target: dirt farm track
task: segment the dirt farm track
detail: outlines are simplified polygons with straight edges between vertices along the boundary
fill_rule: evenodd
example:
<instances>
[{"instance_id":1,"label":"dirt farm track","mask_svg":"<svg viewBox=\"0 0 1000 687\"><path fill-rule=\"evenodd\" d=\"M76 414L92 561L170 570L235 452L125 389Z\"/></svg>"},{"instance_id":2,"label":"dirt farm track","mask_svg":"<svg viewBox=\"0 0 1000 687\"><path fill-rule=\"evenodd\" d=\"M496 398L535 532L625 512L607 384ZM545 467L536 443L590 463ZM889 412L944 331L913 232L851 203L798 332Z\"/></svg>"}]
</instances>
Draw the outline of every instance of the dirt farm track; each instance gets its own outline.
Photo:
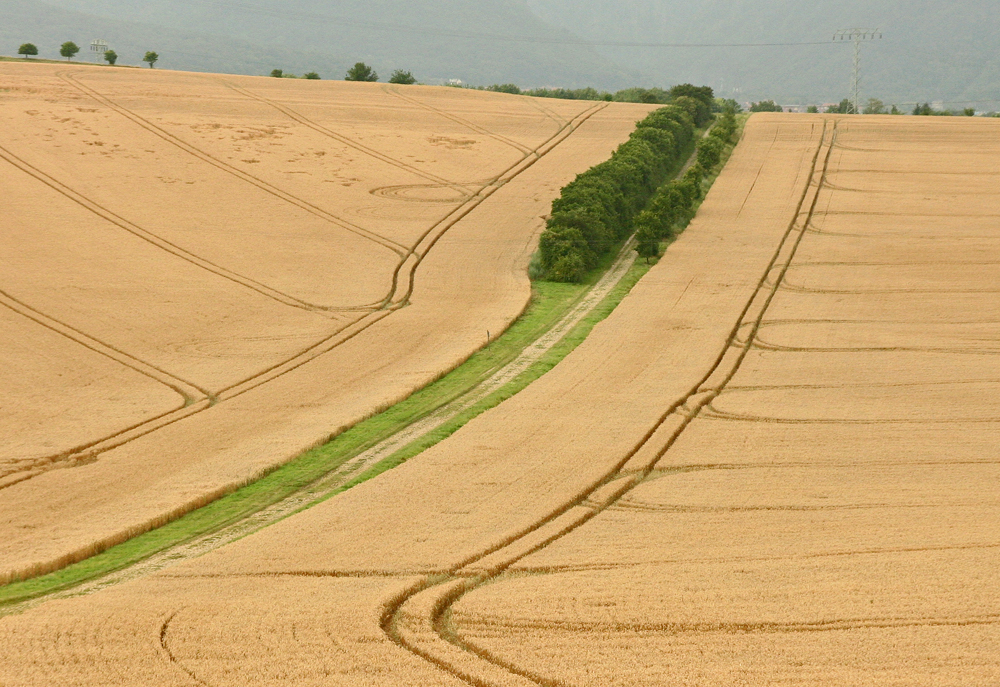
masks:
<instances>
[{"instance_id":1,"label":"dirt farm track","mask_svg":"<svg viewBox=\"0 0 1000 687\"><path fill-rule=\"evenodd\" d=\"M4 190L3 260L0 265L0 326L5 341L0 376L5 391L0 429L0 581L59 567L219 495L408 394L460 362L523 311L530 291L524 269L552 198L572 176L607 158L651 106L551 102L450 89L5 63L0 68L0 181Z\"/></svg>"},{"instance_id":2,"label":"dirt farm track","mask_svg":"<svg viewBox=\"0 0 1000 687\"><path fill-rule=\"evenodd\" d=\"M688 230L581 346L534 384L399 468L201 558L84 597L52 601L0 620L0 685L343 686L996 685L1000 677L1000 122L969 118L760 114L749 119L741 142ZM335 108L298 82L192 75L116 77L109 71L0 67L0 103L11 126L0 141L5 253L0 269L10 365L0 367L9 394L2 419L10 487L0 489L0 559L6 572L59 560L98 534L151 518L251 472L424 381L460 359L521 310L528 291L523 271L546 205L571 175L606 157L644 111L452 91L321 84L346 107ZM158 417L173 420L67 469L44 469L75 455ZM428 247L425 237L483 189L497 188ZM338 335L371 324L327 354Z\"/></svg>"}]
</instances>

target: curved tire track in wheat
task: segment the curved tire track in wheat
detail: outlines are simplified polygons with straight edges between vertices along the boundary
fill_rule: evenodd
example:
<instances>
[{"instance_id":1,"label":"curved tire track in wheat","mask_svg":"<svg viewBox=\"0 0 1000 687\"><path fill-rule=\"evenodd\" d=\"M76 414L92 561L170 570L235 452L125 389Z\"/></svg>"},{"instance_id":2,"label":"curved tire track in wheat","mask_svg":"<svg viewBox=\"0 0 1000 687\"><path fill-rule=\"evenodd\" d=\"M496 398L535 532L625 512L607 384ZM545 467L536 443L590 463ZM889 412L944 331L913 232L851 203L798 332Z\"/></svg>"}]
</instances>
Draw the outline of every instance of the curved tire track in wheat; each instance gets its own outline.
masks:
<instances>
[{"instance_id":1,"label":"curved tire track in wheat","mask_svg":"<svg viewBox=\"0 0 1000 687\"><path fill-rule=\"evenodd\" d=\"M171 145L214 167L290 204L345 230L365 238L403 256L407 247L393 240L366 229L339 217L311 203L281 189L257 177L226 163L203 151L82 83L71 73L60 73L58 76L85 95L111 109Z\"/></svg>"},{"instance_id":2,"label":"curved tire track in wheat","mask_svg":"<svg viewBox=\"0 0 1000 687\"><path fill-rule=\"evenodd\" d=\"M438 184L456 190L464 195L468 193L468 188L464 185L448 180L392 157L351 138L338 133L320 124L288 106L223 80L219 80L224 86L245 97L266 104L295 121L330 139L337 141L370 157L422 178L434 184Z\"/></svg>"},{"instance_id":3,"label":"curved tire track in wheat","mask_svg":"<svg viewBox=\"0 0 1000 687\"><path fill-rule=\"evenodd\" d=\"M152 419L136 427L89 442L83 449L58 458L61 462L92 460L104 452L124 445L138 438L243 394L286 374L331 351L360 334L408 303L414 288L417 269L434 245L457 223L503 186L531 167L565 140L582 124L606 107L607 103L598 103L584 111L521 160L504 171L471 198L427 230L409 250L394 272L392 289L380 309L367 312L358 319L340 327L332 334L308 346L292 357L271 366L246 379L215 391L209 398L186 406L167 416ZM406 289L400 295L396 295L400 288L400 272L405 268ZM172 513L168 521L182 516L186 511ZM33 473L25 481L43 473ZM195 507L205 504L200 501Z\"/></svg>"},{"instance_id":4,"label":"curved tire track in wheat","mask_svg":"<svg viewBox=\"0 0 1000 687\"><path fill-rule=\"evenodd\" d=\"M134 236L151 244L199 268L251 290L263 296L289 306L317 312L329 311L331 309L305 301L273 288L263 283L235 272L186 250L126 219L92 199L82 194L16 155L12 151L0 146L0 158L7 162L20 171L36 180L90 212Z\"/></svg>"},{"instance_id":5,"label":"curved tire track in wheat","mask_svg":"<svg viewBox=\"0 0 1000 687\"><path fill-rule=\"evenodd\" d=\"M790 266L814 213L836 137L836 123L828 129L828 120L824 120L822 138L813 159L813 168L794 217L714 364L686 396L673 402L637 446L590 488L552 511L549 515L495 547L480 552L452 567L445 575L428 577L385 606L380 623L385 635L397 645L475 687L491 687L498 682L476 676L475 669L456 665L453 660L421 647L406 631L401 621L404 615L421 617L425 634L433 633L442 642L458 649L485 666L488 673L497 671L545 687L551 687L558 682L515 666L462 638L447 622L448 610L465 595L496 579L519 560L544 548L579 528L619 500L653 472L661 459L693 419L719 395L736 373L751 348L737 343L740 330L750 326L752 341L777 291L776 285L768 285L768 276L776 269L783 276ZM643 449L660 446L646 464L630 470L625 468ZM415 603L431 613L408 613L407 607ZM590 502L580 515L571 512L586 502ZM602 488L609 492L598 498L594 497Z\"/></svg>"}]
</instances>

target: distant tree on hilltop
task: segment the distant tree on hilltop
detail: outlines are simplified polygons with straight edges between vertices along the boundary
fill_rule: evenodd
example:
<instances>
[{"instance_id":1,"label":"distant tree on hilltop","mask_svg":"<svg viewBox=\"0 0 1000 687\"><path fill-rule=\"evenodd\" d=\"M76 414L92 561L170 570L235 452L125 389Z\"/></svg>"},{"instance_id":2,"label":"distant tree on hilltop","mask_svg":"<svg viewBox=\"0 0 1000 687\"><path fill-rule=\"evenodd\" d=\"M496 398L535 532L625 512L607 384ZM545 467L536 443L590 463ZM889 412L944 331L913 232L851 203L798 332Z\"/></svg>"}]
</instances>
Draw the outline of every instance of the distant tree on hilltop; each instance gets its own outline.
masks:
<instances>
[{"instance_id":1,"label":"distant tree on hilltop","mask_svg":"<svg viewBox=\"0 0 1000 687\"><path fill-rule=\"evenodd\" d=\"M775 103L772 99L771 100L763 101L752 103L749 112L783 112L783 108Z\"/></svg>"},{"instance_id":2,"label":"distant tree on hilltop","mask_svg":"<svg viewBox=\"0 0 1000 687\"><path fill-rule=\"evenodd\" d=\"M379 79L377 72L369 66L362 62L358 62L352 67L348 71L345 77L345 81L372 82L377 82Z\"/></svg>"},{"instance_id":3,"label":"distant tree on hilltop","mask_svg":"<svg viewBox=\"0 0 1000 687\"><path fill-rule=\"evenodd\" d=\"M25 43L20 46L18 50L18 55L23 55L26 59L30 56L38 56L38 47L31 43Z\"/></svg>"},{"instance_id":4,"label":"distant tree on hilltop","mask_svg":"<svg viewBox=\"0 0 1000 687\"><path fill-rule=\"evenodd\" d=\"M81 49L72 41L69 41L62 44L60 48L60 55L67 58L67 60L71 60Z\"/></svg>"},{"instance_id":5,"label":"distant tree on hilltop","mask_svg":"<svg viewBox=\"0 0 1000 687\"><path fill-rule=\"evenodd\" d=\"M888 112L883 101L876 98L871 98L863 109L863 114L887 114Z\"/></svg>"},{"instance_id":6,"label":"distant tree on hilltop","mask_svg":"<svg viewBox=\"0 0 1000 687\"><path fill-rule=\"evenodd\" d=\"M148 51L143 58L144 62L148 63L150 68L153 68L155 63L158 61L159 57L157 53L152 51Z\"/></svg>"},{"instance_id":7,"label":"distant tree on hilltop","mask_svg":"<svg viewBox=\"0 0 1000 687\"><path fill-rule=\"evenodd\" d=\"M309 80L320 80L321 78L317 72L313 71L314 72L309 72L303 75L303 78Z\"/></svg>"},{"instance_id":8,"label":"distant tree on hilltop","mask_svg":"<svg viewBox=\"0 0 1000 687\"><path fill-rule=\"evenodd\" d=\"M837 105L829 107L826 111L826 113L835 114L854 114L854 107L852 101L845 98Z\"/></svg>"},{"instance_id":9,"label":"distant tree on hilltop","mask_svg":"<svg viewBox=\"0 0 1000 687\"><path fill-rule=\"evenodd\" d=\"M273 69L270 74L271 77L278 78L282 78L283 76L283 70L281 69Z\"/></svg>"},{"instance_id":10,"label":"distant tree on hilltop","mask_svg":"<svg viewBox=\"0 0 1000 687\"><path fill-rule=\"evenodd\" d=\"M388 83L397 84L411 85L416 83L416 79L411 72L398 69L393 72Z\"/></svg>"},{"instance_id":11,"label":"distant tree on hilltop","mask_svg":"<svg viewBox=\"0 0 1000 687\"><path fill-rule=\"evenodd\" d=\"M110 65L115 65L118 58L117 53L113 50L108 50L104 52L104 58L108 63Z\"/></svg>"}]
</instances>

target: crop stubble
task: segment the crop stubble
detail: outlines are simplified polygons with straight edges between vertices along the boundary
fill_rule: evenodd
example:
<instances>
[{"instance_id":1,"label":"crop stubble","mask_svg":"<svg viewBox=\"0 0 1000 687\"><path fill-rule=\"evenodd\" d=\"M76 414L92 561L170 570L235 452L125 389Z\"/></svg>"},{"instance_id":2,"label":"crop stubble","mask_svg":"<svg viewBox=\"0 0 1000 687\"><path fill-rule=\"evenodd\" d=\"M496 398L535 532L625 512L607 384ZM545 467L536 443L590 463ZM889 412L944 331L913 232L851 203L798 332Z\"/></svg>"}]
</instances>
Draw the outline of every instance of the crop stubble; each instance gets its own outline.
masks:
<instances>
[{"instance_id":1,"label":"crop stubble","mask_svg":"<svg viewBox=\"0 0 1000 687\"><path fill-rule=\"evenodd\" d=\"M5 198L4 260L0 264L2 326L13 335L2 368L6 393L1 433L14 439L0 448L0 580L50 570L155 525L229 490L402 397L456 365L522 311L529 293L524 267L547 204L569 177L606 157L650 108L563 102L542 108L523 99L431 88L401 90L389 86L38 65L5 65L4 129L0 152ZM385 187L409 189L408 194L381 194Z\"/></svg>"},{"instance_id":2,"label":"crop stubble","mask_svg":"<svg viewBox=\"0 0 1000 687\"><path fill-rule=\"evenodd\" d=\"M995 332L1000 313L989 294L999 205L964 203L914 167L912 150L937 152L934 174L962 174L967 188L993 192L1000 156L994 122L757 115L691 227L589 339L544 378L399 469L201 559L87 598L54 602L0 622L0 680L16 685L63 679L76 684L162 684L524 685L755 684L988 684L998 679L998 498ZM882 195L880 179L909 169L908 191L923 199L868 218L853 214L856 201L875 208L883 202L825 186L864 169L866 194Z\"/></svg>"}]
</instances>

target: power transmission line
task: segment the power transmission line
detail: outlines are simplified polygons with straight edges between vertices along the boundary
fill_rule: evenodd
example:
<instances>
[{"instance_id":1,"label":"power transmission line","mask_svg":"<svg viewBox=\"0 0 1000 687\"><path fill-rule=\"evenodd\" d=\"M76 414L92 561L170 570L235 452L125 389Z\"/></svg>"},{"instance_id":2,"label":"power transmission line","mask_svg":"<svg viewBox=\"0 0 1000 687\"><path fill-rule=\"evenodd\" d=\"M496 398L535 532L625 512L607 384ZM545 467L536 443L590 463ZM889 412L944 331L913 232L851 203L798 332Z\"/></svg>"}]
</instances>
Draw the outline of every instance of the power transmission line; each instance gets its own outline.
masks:
<instances>
[{"instance_id":1,"label":"power transmission line","mask_svg":"<svg viewBox=\"0 0 1000 687\"><path fill-rule=\"evenodd\" d=\"M860 114L860 86L861 78L860 73L861 67L860 62L862 42L882 39L882 34L879 29L867 29L856 28L837 31L833 37L833 41L841 41L852 40L854 44L853 75L852 82L853 106L855 114Z\"/></svg>"},{"instance_id":2,"label":"power transmission line","mask_svg":"<svg viewBox=\"0 0 1000 687\"><path fill-rule=\"evenodd\" d=\"M517 36L443 29L439 28L360 20L314 13L283 10L272 10L254 5L216 0L206 0L198 4L282 18L343 26L448 37L523 43L535 43L553 45L574 45L600 47L669 48L739 48L808 46L829 45L829 41L743 43L671 43L612 41L593 41L569 38L564 39L536 36Z\"/></svg>"}]
</instances>

